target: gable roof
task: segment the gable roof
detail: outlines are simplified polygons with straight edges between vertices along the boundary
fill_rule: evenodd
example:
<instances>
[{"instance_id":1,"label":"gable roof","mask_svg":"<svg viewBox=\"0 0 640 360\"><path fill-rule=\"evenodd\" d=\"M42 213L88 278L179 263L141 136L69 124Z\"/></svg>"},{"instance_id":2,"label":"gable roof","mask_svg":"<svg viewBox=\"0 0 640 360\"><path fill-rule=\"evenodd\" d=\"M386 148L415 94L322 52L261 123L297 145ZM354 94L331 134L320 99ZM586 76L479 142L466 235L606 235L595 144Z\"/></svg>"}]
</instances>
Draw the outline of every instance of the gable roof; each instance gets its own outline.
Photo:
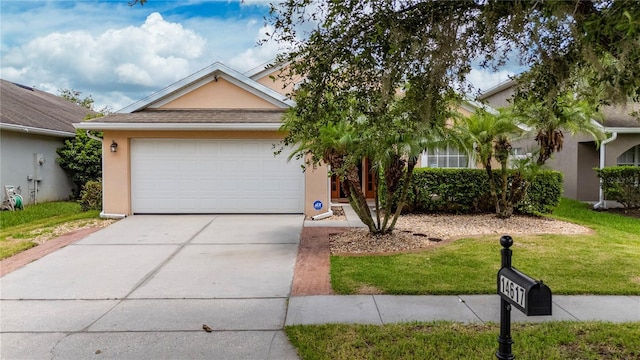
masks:
<instances>
[{"instance_id":1,"label":"gable roof","mask_svg":"<svg viewBox=\"0 0 640 360\"><path fill-rule=\"evenodd\" d=\"M75 136L75 130L72 124L82 121L88 115L94 113L61 97L39 90L0 79L0 126L2 130L26 132L63 137Z\"/></svg>"},{"instance_id":2,"label":"gable roof","mask_svg":"<svg viewBox=\"0 0 640 360\"><path fill-rule=\"evenodd\" d=\"M270 74L280 70L286 67L289 63L276 63L274 58L269 61L255 67L247 71L242 74L256 81L257 81L266 76Z\"/></svg>"},{"instance_id":3,"label":"gable roof","mask_svg":"<svg viewBox=\"0 0 640 360\"><path fill-rule=\"evenodd\" d=\"M603 117L602 123L596 123L606 132L611 132L620 131L634 133L640 133L640 120L630 114L635 111L640 112L640 103L629 102L625 105L615 105L601 106L599 111ZM487 101L489 105L493 105L490 98L495 95L504 91L511 91L517 84L516 80L510 79L491 88L479 95L477 99L481 101Z\"/></svg>"},{"instance_id":4,"label":"gable roof","mask_svg":"<svg viewBox=\"0 0 640 360\"><path fill-rule=\"evenodd\" d=\"M617 132L640 133L640 118L635 118L631 113L635 111L640 112L640 103L629 103L625 106L604 106L600 108L600 112L603 116L604 120L602 125L605 132Z\"/></svg>"},{"instance_id":5,"label":"gable roof","mask_svg":"<svg viewBox=\"0 0 640 360\"><path fill-rule=\"evenodd\" d=\"M201 70L185 78L166 87L165 88L118 111L118 113L131 113L150 108L158 107L213 81L217 81L218 78L222 78L243 89L280 108L285 109L294 105L294 102L288 99L283 95L220 63L216 62L208 67Z\"/></svg>"}]
</instances>

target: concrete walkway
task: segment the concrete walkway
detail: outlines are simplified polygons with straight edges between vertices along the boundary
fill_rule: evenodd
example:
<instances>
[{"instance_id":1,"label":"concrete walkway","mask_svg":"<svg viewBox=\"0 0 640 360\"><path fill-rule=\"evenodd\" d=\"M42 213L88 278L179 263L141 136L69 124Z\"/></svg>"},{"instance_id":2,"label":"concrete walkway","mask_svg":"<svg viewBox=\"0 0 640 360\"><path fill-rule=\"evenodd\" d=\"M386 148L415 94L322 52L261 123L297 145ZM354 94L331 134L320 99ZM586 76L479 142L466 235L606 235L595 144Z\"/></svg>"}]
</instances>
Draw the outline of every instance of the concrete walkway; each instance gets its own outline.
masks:
<instances>
[{"instance_id":1,"label":"concrete walkway","mask_svg":"<svg viewBox=\"0 0 640 360\"><path fill-rule=\"evenodd\" d=\"M286 325L336 323L381 324L417 321L432 321L441 320L468 323L500 322L500 299L498 295L421 296L361 295L356 296L303 296L290 298L287 316ZM553 295L552 316L526 316L514 308L511 312L511 322L570 321L584 321L591 320L617 322L640 322L640 296L569 296Z\"/></svg>"},{"instance_id":2,"label":"concrete walkway","mask_svg":"<svg viewBox=\"0 0 640 360\"><path fill-rule=\"evenodd\" d=\"M301 215L258 215L190 216L133 216L120 221L0 278L0 359L297 359L297 353L283 332L294 267L303 220ZM212 331L206 332L202 325L207 325Z\"/></svg>"}]
</instances>

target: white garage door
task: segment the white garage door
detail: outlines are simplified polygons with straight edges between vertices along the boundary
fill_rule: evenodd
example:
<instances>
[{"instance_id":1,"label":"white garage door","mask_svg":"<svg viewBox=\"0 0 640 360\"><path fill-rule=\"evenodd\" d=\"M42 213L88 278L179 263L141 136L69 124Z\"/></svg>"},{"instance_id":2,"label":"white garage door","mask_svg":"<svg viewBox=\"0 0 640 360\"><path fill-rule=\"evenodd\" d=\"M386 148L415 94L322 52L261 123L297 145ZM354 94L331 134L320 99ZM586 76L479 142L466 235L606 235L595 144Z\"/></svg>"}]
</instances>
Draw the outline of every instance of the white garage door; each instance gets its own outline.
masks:
<instances>
[{"instance_id":1,"label":"white garage door","mask_svg":"<svg viewBox=\"0 0 640 360\"><path fill-rule=\"evenodd\" d=\"M207 139L197 140L175 139L131 139L131 183L132 209L134 213L303 213L304 175L301 169L301 161L287 162L287 155L283 154L274 157L273 144L278 140L215 140Z\"/></svg>"}]
</instances>

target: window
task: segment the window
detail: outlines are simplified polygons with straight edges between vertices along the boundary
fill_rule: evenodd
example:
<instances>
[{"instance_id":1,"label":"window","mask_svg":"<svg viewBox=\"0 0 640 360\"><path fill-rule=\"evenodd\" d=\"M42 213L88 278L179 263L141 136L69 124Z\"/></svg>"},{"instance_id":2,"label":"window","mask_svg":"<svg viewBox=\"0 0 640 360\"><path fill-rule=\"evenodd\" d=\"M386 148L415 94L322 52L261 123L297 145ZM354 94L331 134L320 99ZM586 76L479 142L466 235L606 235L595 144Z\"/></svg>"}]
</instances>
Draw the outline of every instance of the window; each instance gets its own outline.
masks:
<instances>
[{"instance_id":1,"label":"window","mask_svg":"<svg viewBox=\"0 0 640 360\"><path fill-rule=\"evenodd\" d=\"M429 150L422 155L422 163L423 167L442 168L468 168L468 156L464 153L454 148L448 147L444 149Z\"/></svg>"},{"instance_id":2,"label":"window","mask_svg":"<svg viewBox=\"0 0 640 360\"><path fill-rule=\"evenodd\" d=\"M625 152L617 158L617 165L622 166L628 165L635 166L640 166L640 145L636 145L636 146L631 148Z\"/></svg>"},{"instance_id":3,"label":"window","mask_svg":"<svg viewBox=\"0 0 640 360\"><path fill-rule=\"evenodd\" d=\"M518 161L524 160L528 158L532 158L532 154L531 152L527 152L521 147L514 147L516 148L512 148L509 159L509 168L514 168Z\"/></svg>"}]
</instances>

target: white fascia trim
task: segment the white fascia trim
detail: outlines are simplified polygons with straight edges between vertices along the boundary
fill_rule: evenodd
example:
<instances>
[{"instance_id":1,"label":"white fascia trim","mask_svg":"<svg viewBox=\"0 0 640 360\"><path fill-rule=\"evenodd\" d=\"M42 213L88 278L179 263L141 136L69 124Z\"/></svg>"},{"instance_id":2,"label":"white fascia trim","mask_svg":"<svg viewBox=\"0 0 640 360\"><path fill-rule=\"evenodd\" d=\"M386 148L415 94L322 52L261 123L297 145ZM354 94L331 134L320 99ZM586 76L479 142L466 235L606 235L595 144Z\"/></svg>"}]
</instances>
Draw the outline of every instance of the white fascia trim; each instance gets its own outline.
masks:
<instances>
[{"instance_id":1,"label":"white fascia trim","mask_svg":"<svg viewBox=\"0 0 640 360\"><path fill-rule=\"evenodd\" d=\"M281 64L277 65L275 63L276 58L274 57L267 61L250 69L243 72L243 75L252 78L256 75L261 73L267 70L267 68L271 69L280 67L282 66Z\"/></svg>"},{"instance_id":2,"label":"white fascia trim","mask_svg":"<svg viewBox=\"0 0 640 360\"><path fill-rule=\"evenodd\" d=\"M257 90L259 92L254 94L263 98L268 101L267 97L271 97L276 101L275 105L284 108L295 105L291 100L287 100L284 96L267 87L256 82L236 71L218 62L207 67L144 98L116 112L119 113L131 113L145 108L152 104L157 105L155 103L174 93L181 92L186 88L192 89L191 85L203 81L206 77L208 81L200 84L201 86L212 80L213 76L217 75L216 72L229 75L224 77L227 81L234 77L238 82L243 84L247 87Z\"/></svg>"},{"instance_id":3,"label":"white fascia trim","mask_svg":"<svg viewBox=\"0 0 640 360\"><path fill-rule=\"evenodd\" d=\"M255 81L262 78L268 74L274 72L278 71L284 68L288 63L282 63L275 65L275 59L269 62L259 66L244 73L244 75L251 79Z\"/></svg>"},{"instance_id":4,"label":"white fascia trim","mask_svg":"<svg viewBox=\"0 0 640 360\"><path fill-rule=\"evenodd\" d=\"M0 129L2 130L33 134L50 136L63 137L72 138L70 137L75 137L76 134L73 132L69 132L47 129L37 128L28 126L18 125L12 124L0 123Z\"/></svg>"},{"instance_id":5,"label":"white fascia trim","mask_svg":"<svg viewBox=\"0 0 640 360\"><path fill-rule=\"evenodd\" d=\"M89 122L85 123L73 124L76 129L97 130L171 130L184 131L195 130L204 131L209 130L220 131L224 130L233 131L278 131L281 127L281 123L110 123Z\"/></svg>"},{"instance_id":6,"label":"white fascia trim","mask_svg":"<svg viewBox=\"0 0 640 360\"><path fill-rule=\"evenodd\" d=\"M295 106L295 102L289 99L284 95L266 86L249 79L236 78L236 77L231 78L223 77L228 81L236 85L241 87L255 95L279 107L284 109ZM243 85L248 86L245 88Z\"/></svg>"},{"instance_id":7,"label":"white fascia trim","mask_svg":"<svg viewBox=\"0 0 640 360\"><path fill-rule=\"evenodd\" d=\"M475 112L478 109L482 109L492 114L497 114L498 110L486 104L476 101L472 99L467 96L466 95L461 104L460 107L466 110L471 112Z\"/></svg>"},{"instance_id":8,"label":"white fascia trim","mask_svg":"<svg viewBox=\"0 0 640 360\"><path fill-rule=\"evenodd\" d=\"M287 100L285 96L265 86L248 79L243 79L241 74L239 74L240 78L222 71L210 74L202 78L158 101L148 106L149 109L153 109L160 108L168 103L211 82L216 81L214 78L223 79L274 105L279 108L285 109L295 105L292 101Z\"/></svg>"},{"instance_id":9,"label":"white fascia trim","mask_svg":"<svg viewBox=\"0 0 640 360\"><path fill-rule=\"evenodd\" d=\"M462 108L466 110L471 112L475 112L475 110L479 108L484 110L494 115L499 113L499 111L493 107L483 103L473 100L466 98L461 105ZM526 132L533 130L533 128L523 123L517 123L517 127Z\"/></svg>"},{"instance_id":10,"label":"white fascia trim","mask_svg":"<svg viewBox=\"0 0 640 360\"><path fill-rule=\"evenodd\" d=\"M481 93L478 97L478 99L482 100L495 94L511 87L517 84L517 81L514 79L509 79L492 87Z\"/></svg>"},{"instance_id":11,"label":"white fascia trim","mask_svg":"<svg viewBox=\"0 0 640 360\"><path fill-rule=\"evenodd\" d=\"M617 133L636 134L640 134L640 128L635 128L615 127L603 127L603 132L608 133Z\"/></svg>"},{"instance_id":12,"label":"white fascia trim","mask_svg":"<svg viewBox=\"0 0 640 360\"><path fill-rule=\"evenodd\" d=\"M130 113L144 108L165 96L166 96L206 76L211 74L220 68L223 64L217 62L182 79L160 90L117 111L117 113Z\"/></svg>"}]
</instances>

